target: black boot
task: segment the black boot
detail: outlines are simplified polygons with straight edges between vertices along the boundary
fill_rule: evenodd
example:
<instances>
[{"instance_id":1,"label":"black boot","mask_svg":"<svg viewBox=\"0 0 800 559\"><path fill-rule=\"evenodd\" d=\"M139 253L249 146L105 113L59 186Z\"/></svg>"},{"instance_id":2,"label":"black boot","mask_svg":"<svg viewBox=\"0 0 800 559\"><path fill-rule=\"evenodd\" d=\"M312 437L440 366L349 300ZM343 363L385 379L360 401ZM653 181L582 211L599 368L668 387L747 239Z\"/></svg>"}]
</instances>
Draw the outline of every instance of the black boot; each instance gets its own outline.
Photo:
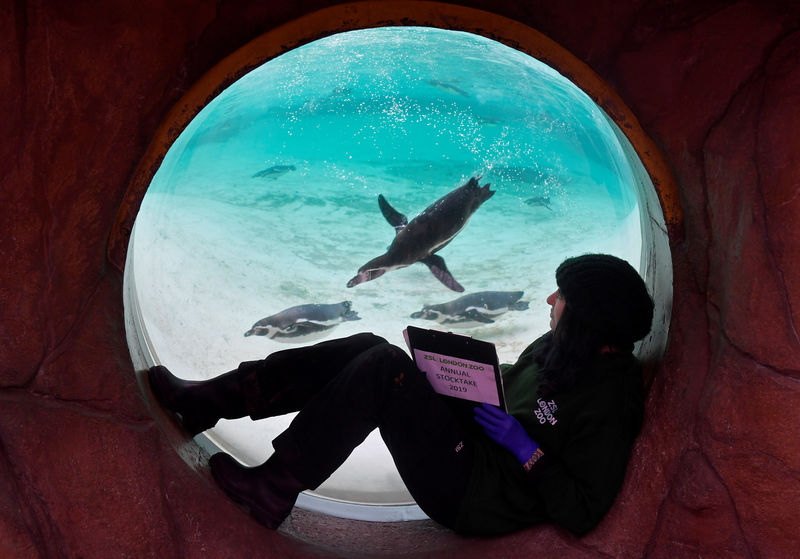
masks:
<instances>
[{"instance_id":1,"label":"black boot","mask_svg":"<svg viewBox=\"0 0 800 559\"><path fill-rule=\"evenodd\" d=\"M290 513L300 492L305 488L281 461L278 453L272 455L265 463L255 467L247 467L242 465L227 453L217 453L210 458L209 464L212 475L217 484L231 499L239 504L258 522L270 529L277 529Z\"/></svg>"},{"instance_id":2,"label":"black boot","mask_svg":"<svg viewBox=\"0 0 800 559\"><path fill-rule=\"evenodd\" d=\"M165 408L179 415L182 424L189 434L193 436L212 427L222 418L233 419L248 415L244 397L236 370L224 374L206 381L196 381L180 379L172 374L166 367L159 365L149 369L147 374L151 389L158 400Z\"/></svg>"}]
</instances>

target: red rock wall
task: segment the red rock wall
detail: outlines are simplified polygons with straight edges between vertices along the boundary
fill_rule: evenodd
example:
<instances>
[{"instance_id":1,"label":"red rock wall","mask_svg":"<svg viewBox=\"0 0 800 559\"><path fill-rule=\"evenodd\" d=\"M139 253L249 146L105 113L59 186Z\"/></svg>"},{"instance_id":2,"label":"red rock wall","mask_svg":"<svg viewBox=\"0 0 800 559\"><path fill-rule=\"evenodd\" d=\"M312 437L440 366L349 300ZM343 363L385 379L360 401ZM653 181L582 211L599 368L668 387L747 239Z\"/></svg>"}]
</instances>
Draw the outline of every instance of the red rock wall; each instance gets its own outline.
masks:
<instances>
[{"instance_id":1,"label":"red rock wall","mask_svg":"<svg viewBox=\"0 0 800 559\"><path fill-rule=\"evenodd\" d=\"M541 551L566 557L791 557L800 542L800 258L800 134L800 11L794 2L671 1L667 2L477 0L456 2L510 17L539 30L586 62L619 93L663 152L677 176L684 213L683 230L671 239L676 291L670 344L649 396L648 418L620 499L600 527L580 541L548 526L493 540L462 539L422 524L377 527L316 518L305 529L340 530L325 548L262 529L231 504L199 469L188 468L152 416L138 389L124 336L121 274L105 260L108 237L128 183L158 125L182 94L219 60L274 26L338 1L71 1L7 1L0 15L0 132L0 258L0 480L0 558L204 557L304 557L375 554L390 549L414 558L456 552L465 557L528 556ZM369 544L353 542L370 533Z\"/></svg>"}]
</instances>

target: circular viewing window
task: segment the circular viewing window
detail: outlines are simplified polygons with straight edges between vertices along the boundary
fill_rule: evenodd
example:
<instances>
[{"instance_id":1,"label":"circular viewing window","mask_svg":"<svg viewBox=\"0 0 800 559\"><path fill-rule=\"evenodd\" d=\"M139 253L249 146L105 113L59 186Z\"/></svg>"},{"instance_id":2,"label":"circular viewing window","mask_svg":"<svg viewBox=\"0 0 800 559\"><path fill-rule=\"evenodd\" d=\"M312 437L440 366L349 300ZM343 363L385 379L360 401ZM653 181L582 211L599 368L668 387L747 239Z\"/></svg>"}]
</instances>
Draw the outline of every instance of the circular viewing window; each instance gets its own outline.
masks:
<instances>
[{"instance_id":1,"label":"circular viewing window","mask_svg":"<svg viewBox=\"0 0 800 559\"><path fill-rule=\"evenodd\" d=\"M404 348L403 329L408 325L452 330L496 343L501 362L512 362L529 343L548 329L550 311L544 299L555 289L554 270L564 258L586 252L610 252L643 269L643 193L653 186L624 136L592 99L558 72L528 55L481 36L426 27L389 27L351 31L323 38L270 60L235 82L207 105L174 142L154 177L137 216L126 272L130 311L152 358L187 379L207 379L276 351L363 331L373 332ZM450 243L437 252L464 292L452 291L421 262L390 271L375 279L347 288L361 266L386 251L396 232L379 207L379 195L408 220L474 176L495 191ZM419 516L378 434L374 432L335 475L299 504L314 507L315 499L333 503L334 515L349 507L369 509L356 517L385 519L378 508L405 519ZM270 442L292 419L285 416L261 421L224 420L206 434L208 440L250 465L262 462L272 450ZM421 309L481 292L510 301L492 312L463 309L421 317ZM326 305L324 319L251 330L256 322L297 305Z\"/></svg>"}]
</instances>

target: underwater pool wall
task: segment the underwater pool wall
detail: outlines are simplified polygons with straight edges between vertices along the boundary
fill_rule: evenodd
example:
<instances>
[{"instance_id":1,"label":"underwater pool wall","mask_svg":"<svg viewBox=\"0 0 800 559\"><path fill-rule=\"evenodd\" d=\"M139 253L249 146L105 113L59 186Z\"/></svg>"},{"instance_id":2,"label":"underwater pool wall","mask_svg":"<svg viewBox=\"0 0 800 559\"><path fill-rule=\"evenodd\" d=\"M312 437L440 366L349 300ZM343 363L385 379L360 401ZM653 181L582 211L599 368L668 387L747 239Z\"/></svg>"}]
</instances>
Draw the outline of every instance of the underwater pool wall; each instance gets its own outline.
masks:
<instances>
[{"instance_id":1,"label":"underwater pool wall","mask_svg":"<svg viewBox=\"0 0 800 559\"><path fill-rule=\"evenodd\" d=\"M101 5L15 3L4 13L6 132L0 166L3 172L1 299L4 311L0 352L0 488L0 550L11 557L242 557L401 556L521 557L544 553L566 557L791 556L798 543L800 513L792 496L799 494L800 356L800 283L796 143L800 78L800 12L784 3L671 2L670 6L551 2L529 7L515 2L358 2L293 2L129 3L112 0ZM494 539L461 538L426 521L379 523L343 520L298 510L279 533L264 530L224 497L207 476L201 447L183 439L140 390L126 337L122 270L133 221L151 176L176 135L218 91L264 59L324 35L355 28L393 24L426 25L474 32L508 44L556 67L593 97L630 142L656 188L648 203L654 240L643 267L655 291L668 289L659 268L671 261L673 304L663 313L665 346L653 350L646 424L635 448L623 490L603 524L580 541L549 525Z\"/></svg>"}]
</instances>

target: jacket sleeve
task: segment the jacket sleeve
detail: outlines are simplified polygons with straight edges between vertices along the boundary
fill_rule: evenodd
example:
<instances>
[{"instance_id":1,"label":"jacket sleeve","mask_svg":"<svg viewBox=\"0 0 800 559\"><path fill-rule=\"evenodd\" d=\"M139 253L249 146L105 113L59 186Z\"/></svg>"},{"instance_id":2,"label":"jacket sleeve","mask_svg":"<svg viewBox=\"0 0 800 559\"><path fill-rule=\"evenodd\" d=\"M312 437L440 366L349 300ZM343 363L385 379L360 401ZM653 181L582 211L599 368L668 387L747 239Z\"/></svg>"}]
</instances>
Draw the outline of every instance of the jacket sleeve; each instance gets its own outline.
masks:
<instances>
[{"instance_id":1,"label":"jacket sleeve","mask_svg":"<svg viewBox=\"0 0 800 559\"><path fill-rule=\"evenodd\" d=\"M529 471L529 480L544 503L547 514L555 522L578 536L584 535L596 526L611 506L622 484L633 441L630 427L624 424L621 417L598 418L587 415L574 422L571 435L559 453L548 453L544 447L544 457Z\"/></svg>"}]
</instances>

